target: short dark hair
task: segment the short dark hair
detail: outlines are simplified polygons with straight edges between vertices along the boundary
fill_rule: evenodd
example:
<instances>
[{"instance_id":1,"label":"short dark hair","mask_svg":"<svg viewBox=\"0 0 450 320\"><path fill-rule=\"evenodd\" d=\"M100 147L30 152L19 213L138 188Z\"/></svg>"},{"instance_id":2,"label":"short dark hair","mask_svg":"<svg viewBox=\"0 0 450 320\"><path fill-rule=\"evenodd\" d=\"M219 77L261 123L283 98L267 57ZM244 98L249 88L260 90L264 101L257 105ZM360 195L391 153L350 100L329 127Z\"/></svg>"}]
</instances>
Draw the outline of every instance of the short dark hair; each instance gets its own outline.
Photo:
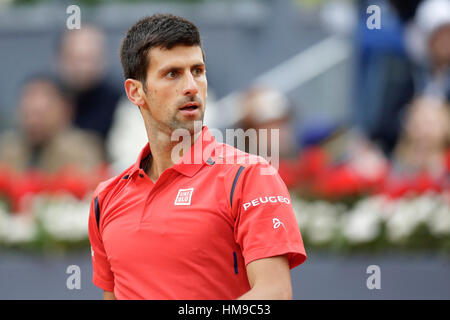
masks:
<instances>
[{"instance_id":1,"label":"short dark hair","mask_svg":"<svg viewBox=\"0 0 450 320\"><path fill-rule=\"evenodd\" d=\"M21 89L20 94L22 94L24 88L29 85L33 83L40 82L44 82L49 84L56 89L58 93L64 100L70 104L74 102L74 92L55 74L44 71L45 72L38 72L28 75L21 81L20 86Z\"/></svg>"},{"instance_id":2,"label":"short dark hair","mask_svg":"<svg viewBox=\"0 0 450 320\"><path fill-rule=\"evenodd\" d=\"M158 47L171 50L170 49L178 45L195 46L202 48L199 30L193 23L183 18L169 14L153 14L155 15L145 17L141 19L128 30L126 35L122 42L120 50L120 58L125 79L130 78L138 80L145 84L146 78L146 72L150 63L148 53L151 48Z\"/></svg>"}]
</instances>

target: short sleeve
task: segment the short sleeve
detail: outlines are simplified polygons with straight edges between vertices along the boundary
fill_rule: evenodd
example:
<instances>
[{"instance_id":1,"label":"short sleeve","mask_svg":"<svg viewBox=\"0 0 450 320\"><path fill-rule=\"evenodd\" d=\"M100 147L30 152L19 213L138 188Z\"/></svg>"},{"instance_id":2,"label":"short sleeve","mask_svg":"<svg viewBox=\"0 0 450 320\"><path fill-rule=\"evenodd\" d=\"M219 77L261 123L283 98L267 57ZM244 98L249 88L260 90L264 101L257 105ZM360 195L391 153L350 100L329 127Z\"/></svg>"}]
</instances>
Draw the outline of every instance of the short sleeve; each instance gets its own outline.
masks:
<instances>
[{"instance_id":1,"label":"short sleeve","mask_svg":"<svg viewBox=\"0 0 450 320\"><path fill-rule=\"evenodd\" d=\"M99 199L97 193L95 192L91 202L89 220L89 238L91 245L91 251L93 270L93 284L106 291L114 291L114 278L101 237L101 236L97 222L96 213L99 217L100 211Z\"/></svg>"},{"instance_id":2,"label":"short sleeve","mask_svg":"<svg viewBox=\"0 0 450 320\"><path fill-rule=\"evenodd\" d=\"M241 176L236 183L236 189L232 195L233 199L231 203L233 214L235 218L234 234L236 242L240 245L246 265L254 260L287 254L291 269L303 263L307 258L299 226L295 217L288 189L276 170L269 163L259 163L246 167L241 167L242 171Z\"/></svg>"}]
</instances>

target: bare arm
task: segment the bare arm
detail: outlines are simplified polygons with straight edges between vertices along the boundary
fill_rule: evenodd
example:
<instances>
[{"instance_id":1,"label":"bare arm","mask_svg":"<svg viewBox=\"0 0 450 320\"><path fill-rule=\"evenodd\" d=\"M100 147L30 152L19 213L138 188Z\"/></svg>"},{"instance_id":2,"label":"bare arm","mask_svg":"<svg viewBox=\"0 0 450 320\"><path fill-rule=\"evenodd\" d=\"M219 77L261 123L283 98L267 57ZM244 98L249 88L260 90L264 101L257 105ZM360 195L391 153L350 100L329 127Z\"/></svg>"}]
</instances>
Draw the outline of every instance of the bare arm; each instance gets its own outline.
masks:
<instances>
[{"instance_id":1,"label":"bare arm","mask_svg":"<svg viewBox=\"0 0 450 320\"><path fill-rule=\"evenodd\" d=\"M237 300L288 300L292 299L292 287L290 273L289 263L286 255L282 256L278 256L256 260L249 263L246 269L249 282L251 289L239 298Z\"/></svg>"},{"instance_id":2,"label":"bare arm","mask_svg":"<svg viewBox=\"0 0 450 320\"><path fill-rule=\"evenodd\" d=\"M103 295L103 299L106 300L116 300L116 298L114 294L114 292L106 291L104 291Z\"/></svg>"}]
</instances>

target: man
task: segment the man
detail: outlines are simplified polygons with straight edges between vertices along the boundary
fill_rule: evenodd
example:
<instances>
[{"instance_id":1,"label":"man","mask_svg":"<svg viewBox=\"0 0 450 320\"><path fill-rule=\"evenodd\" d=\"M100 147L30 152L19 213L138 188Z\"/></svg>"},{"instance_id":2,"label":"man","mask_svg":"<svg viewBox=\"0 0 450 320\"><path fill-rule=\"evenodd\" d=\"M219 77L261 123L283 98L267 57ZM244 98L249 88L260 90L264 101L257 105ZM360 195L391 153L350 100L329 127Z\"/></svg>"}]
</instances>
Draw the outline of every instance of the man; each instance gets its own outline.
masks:
<instances>
[{"instance_id":1,"label":"man","mask_svg":"<svg viewBox=\"0 0 450 320\"><path fill-rule=\"evenodd\" d=\"M89 223L89 234L92 247L93 283L104 290L104 299L290 299L292 295L290 269L304 262L306 255L287 189L278 174L266 175L271 166L260 157L250 155L214 140L206 125L196 131L195 123L203 120L207 90L204 56L197 27L187 20L171 15L155 15L141 19L129 30L122 44L120 54L125 77L125 89L129 100L140 108L145 124L149 142L141 152L136 162L121 174L99 185L93 195ZM189 148L179 148L180 140L189 142ZM177 139L172 137L181 131Z\"/></svg>"},{"instance_id":2,"label":"man","mask_svg":"<svg viewBox=\"0 0 450 320\"><path fill-rule=\"evenodd\" d=\"M97 134L101 139L103 151L103 155L106 161L108 157L105 143L110 131L112 125L115 112L122 95L116 86L112 84L107 74L107 57L105 53L106 41L104 33L97 27L93 25L84 25L80 30L66 30L62 35L59 44L57 55L57 70L60 77L64 83L71 91L74 97L74 111L73 124L78 127L84 130L89 130Z\"/></svg>"},{"instance_id":3,"label":"man","mask_svg":"<svg viewBox=\"0 0 450 320\"><path fill-rule=\"evenodd\" d=\"M37 169L46 172L54 172L74 166L88 173L94 170L102 164L101 141L96 135L71 126L71 120L72 110L71 97L63 85L52 76L47 74L36 74L26 80L21 89L18 105L18 129L0 135L0 164L5 165L19 171L25 171L31 169Z\"/></svg>"},{"instance_id":4,"label":"man","mask_svg":"<svg viewBox=\"0 0 450 320\"><path fill-rule=\"evenodd\" d=\"M447 156L450 145L450 107L447 102L442 101L437 97L424 96L417 97L408 105L403 125L403 131L400 139L396 146L393 159L393 172L398 175L409 176L413 176L419 174L426 174L437 180L441 179L444 181L448 173L446 161Z\"/></svg>"}]
</instances>

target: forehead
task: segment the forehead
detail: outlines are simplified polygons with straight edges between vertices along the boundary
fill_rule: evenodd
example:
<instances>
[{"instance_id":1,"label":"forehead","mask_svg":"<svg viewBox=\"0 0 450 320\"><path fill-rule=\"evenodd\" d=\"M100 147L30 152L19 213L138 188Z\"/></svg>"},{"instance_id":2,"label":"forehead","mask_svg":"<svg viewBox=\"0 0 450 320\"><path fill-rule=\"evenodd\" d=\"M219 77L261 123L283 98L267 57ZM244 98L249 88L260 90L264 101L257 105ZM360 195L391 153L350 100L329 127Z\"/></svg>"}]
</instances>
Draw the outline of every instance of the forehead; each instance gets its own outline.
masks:
<instances>
[{"instance_id":1,"label":"forehead","mask_svg":"<svg viewBox=\"0 0 450 320\"><path fill-rule=\"evenodd\" d=\"M426 123L423 121L433 122L431 123L436 124L449 123L449 119L447 111L445 106L438 101L429 100L419 101L412 105L410 110L408 119L412 123L417 124L421 124Z\"/></svg>"},{"instance_id":2,"label":"forehead","mask_svg":"<svg viewBox=\"0 0 450 320\"><path fill-rule=\"evenodd\" d=\"M202 49L198 46L186 46L180 45L169 49L158 47L153 48L149 51L148 55L150 63L149 65L148 72L156 71L170 67L178 67L180 68L187 67L198 64L203 64L204 62Z\"/></svg>"},{"instance_id":3,"label":"forehead","mask_svg":"<svg viewBox=\"0 0 450 320\"><path fill-rule=\"evenodd\" d=\"M36 95L41 95L48 96L53 94L58 94L58 90L55 86L55 85L50 82L43 80L37 80L30 82L25 85L22 90L22 97L27 97L31 95L35 96Z\"/></svg>"}]
</instances>

